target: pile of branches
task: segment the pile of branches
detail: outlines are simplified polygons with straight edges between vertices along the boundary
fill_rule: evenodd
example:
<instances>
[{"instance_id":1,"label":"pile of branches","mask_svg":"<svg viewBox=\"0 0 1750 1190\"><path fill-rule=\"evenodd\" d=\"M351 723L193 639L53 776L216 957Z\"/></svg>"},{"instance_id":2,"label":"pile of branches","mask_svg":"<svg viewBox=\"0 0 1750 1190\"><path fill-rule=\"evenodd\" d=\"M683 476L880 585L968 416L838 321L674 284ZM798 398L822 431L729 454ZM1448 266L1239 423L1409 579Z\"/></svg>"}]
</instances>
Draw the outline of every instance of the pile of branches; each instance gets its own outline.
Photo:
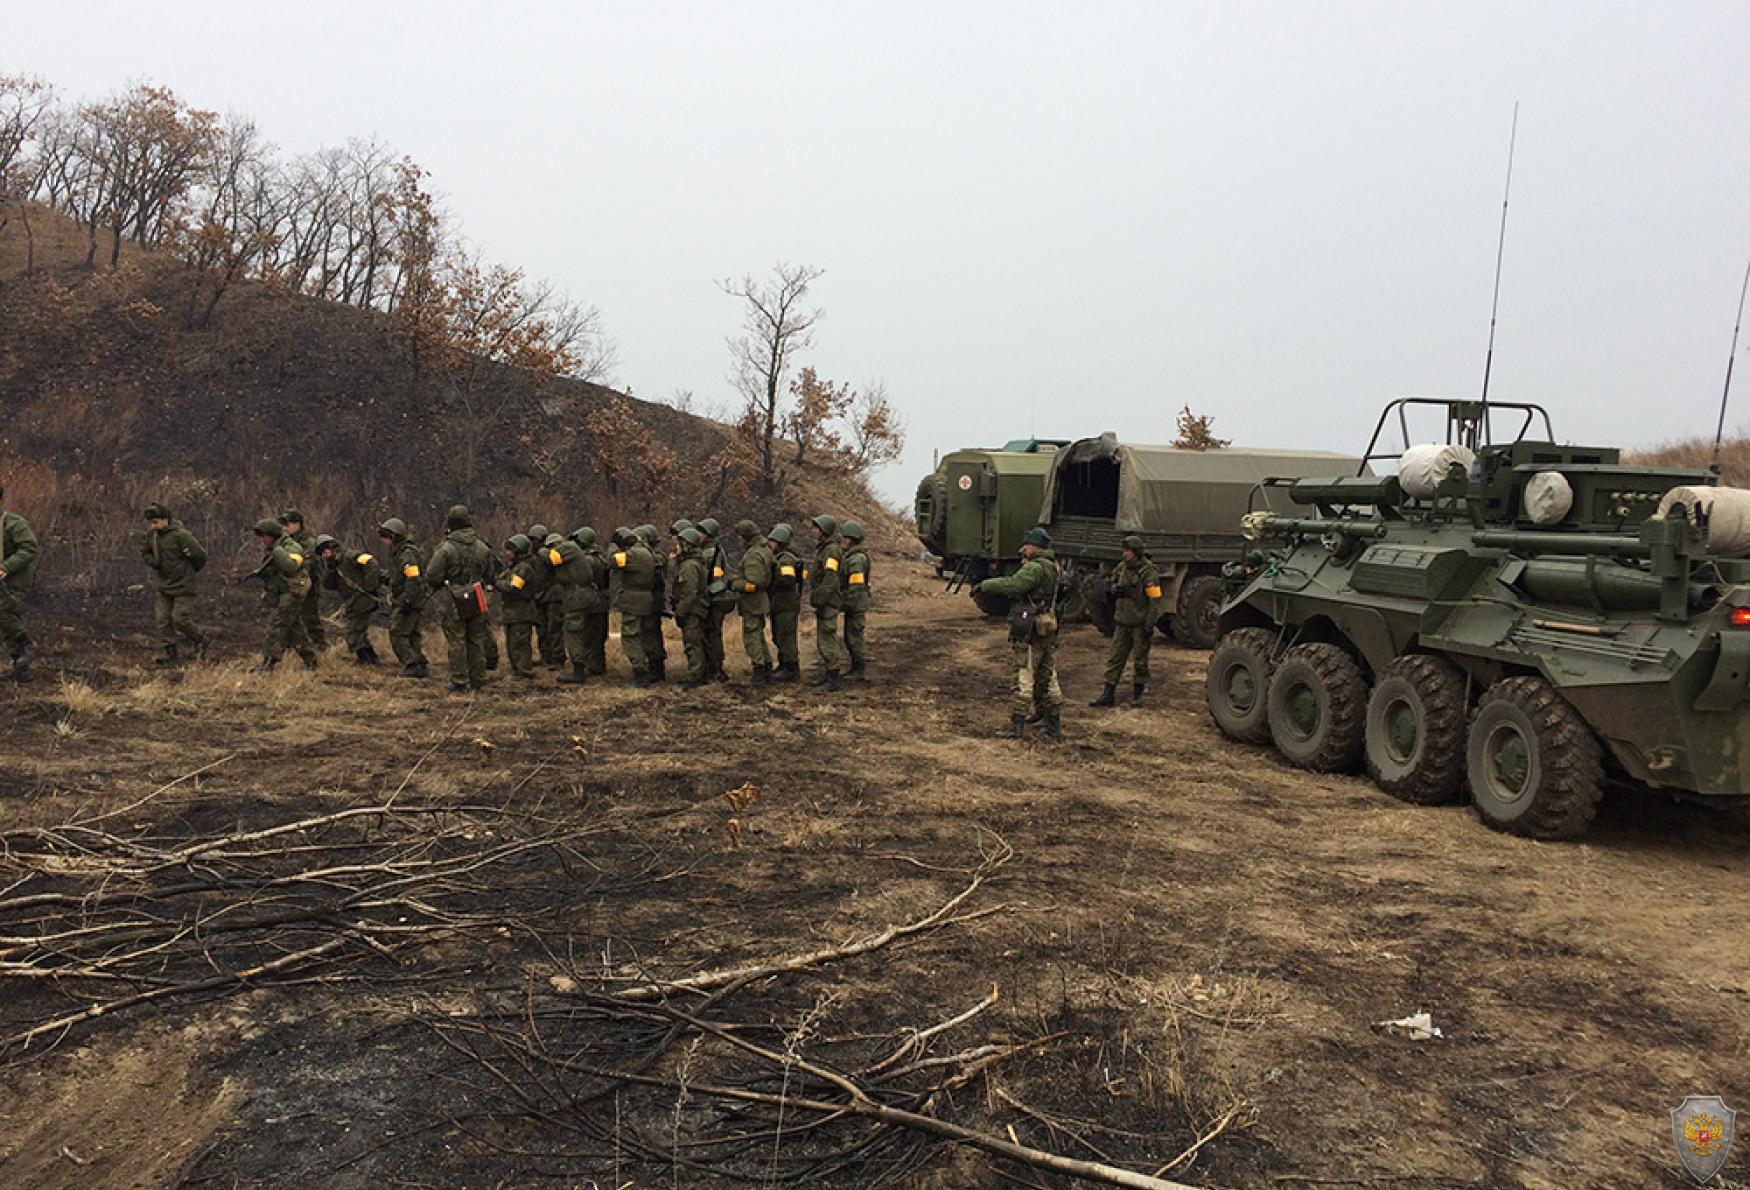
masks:
<instances>
[{"instance_id":1,"label":"pile of branches","mask_svg":"<svg viewBox=\"0 0 1750 1190\"><path fill-rule=\"evenodd\" d=\"M0 1063L55 1044L83 1026L135 1009L271 985L356 983L415 984L440 978L446 961L477 968L481 946L518 928L537 930L600 890L600 879L578 845L602 826L551 820L506 805L401 803L390 800L192 841L120 827L135 806L54 826L0 830L0 1005ZM21 995L27 987L50 996Z\"/></svg>"}]
</instances>

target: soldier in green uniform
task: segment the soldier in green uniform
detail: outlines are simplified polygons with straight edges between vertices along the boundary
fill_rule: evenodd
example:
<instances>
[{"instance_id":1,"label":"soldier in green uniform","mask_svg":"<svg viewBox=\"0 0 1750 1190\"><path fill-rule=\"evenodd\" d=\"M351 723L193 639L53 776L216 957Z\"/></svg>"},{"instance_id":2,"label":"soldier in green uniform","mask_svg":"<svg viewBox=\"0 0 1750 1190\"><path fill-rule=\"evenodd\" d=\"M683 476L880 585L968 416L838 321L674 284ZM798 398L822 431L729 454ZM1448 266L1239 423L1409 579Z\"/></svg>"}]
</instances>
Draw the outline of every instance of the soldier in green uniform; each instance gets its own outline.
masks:
<instances>
[{"instance_id":1,"label":"soldier in green uniform","mask_svg":"<svg viewBox=\"0 0 1750 1190\"><path fill-rule=\"evenodd\" d=\"M720 544L720 524L713 518L707 517L696 523L695 527L703 539L701 547L706 553L709 605L705 631L705 642L708 680L728 681L724 663L723 626L729 612L737 603L737 595L731 585L726 556Z\"/></svg>"},{"instance_id":2,"label":"soldier in green uniform","mask_svg":"<svg viewBox=\"0 0 1750 1190\"><path fill-rule=\"evenodd\" d=\"M264 557L254 574L263 580L264 601L269 610L262 655L257 671L272 671L287 648L296 651L307 670L317 668L317 654L308 636L303 612L309 591L313 585L310 569L313 563L296 539L284 531L280 522L263 518L252 529L264 551Z\"/></svg>"},{"instance_id":3,"label":"soldier in green uniform","mask_svg":"<svg viewBox=\"0 0 1750 1190\"><path fill-rule=\"evenodd\" d=\"M999 738L1022 739L1036 696L1042 705L1042 723L1049 739L1061 739L1062 694L1054 666L1058 635L1056 609L1060 570L1051 547L1050 535L1037 526L1027 531L1021 548L1022 566L1012 575L982 581L976 591L1013 600L1010 635L1014 683L1010 725L997 733Z\"/></svg>"},{"instance_id":4,"label":"soldier in green uniform","mask_svg":"<svg viewBox=\"0 0 1750 1190\"><path fill-rule=\"evenodd\" d=\"M421 646L420 616L429 596L429 589L424 573L423 551L410 538L406 524L400 518L390 518L378 528L379 537L385 544L391 606L388 631L392 648L402 665L400 677L425 678L428 674L428 663Z\"/></svg>"},{"instance_id":5,"label":"soldier in green uniform","mask_svg":"<svg viewBox=\"0 0 1750 1190\"><path fill-rule=\"evenodd\" d=\"M1095 707L1115 706L1117 686L1122 679L1127 661L1133 658L1133 681L1130 706L1140 706L1149 680L1148 658L1162 590L1158 570L1145 551L1145 543L1138 535L1124 537L1122 559L1111 575L1111 586L1115 598L1113 609L1114 631L1101 694L1088 704Z\"/></svg>"},{"instance_id":6,"label":"soldier in green uniform","mask_svg":"<svg viewBox=\"0 0 1750 1190\"><path fill-rule=\"evenodd\" d=\"M662 548L660 535L654 525L644 523L633 531L650 552L657 568L653 590L656 597L656 612L646 620L644 642L651 677L654 682L666 681L666 646L662 628L663 612L667 605L667 558Z\"/></svg>"},{"instance_id":7,"label":"soldier in green uniform","mask_svg":"<svg viewBox=\"0 0 1750 1190\"><path fill-rule=\"evenodd\" d=\"M345 626L344 635L346 645L360 666L375 666L381 659L370 642L369 629L371 618L377 610L384 579L382 568L373 554L341 545L333 536L323 534L316 538L316 551L323 564L321 585L339 594Z\"/></svg>"},{"instance_id":8,"label":"soldier in green uniform","mask_svg":"<svg viewBox=\"0 0 1750 1190\"><path fill-rule=\"evenodd\" d=\"M708 571L707 561L701 549L702 537L690 524L677 531L678 546L677 563L672 595L675 620L680 631L687 664L687 674L680 684L683 690L695 689L706 683L705 631L709 612Z\"/></svg>"},{"instance_id":9,"label":"soldier in green uniform","mask_svg":"<svg viewBox=\"0 0 1750 1190\"><path fill-rule=\"evenodd\" d=\"M560 593L555 587L550 567L537 564L533 599L536 606L536 636L539 655L535 663L550 669L562 669L566 661L563 640L563 616ZM537 554L537 562L545 555L541 554L551 533L546 525L538 523L529 528L526 534Z\"/></svg>"},{"instance_id":10,"label":"soldier in green uniform","mask_svg":"<svg viewBox=\"0 0 1750 1190\"><path fill-rule=\"evenodd\" d=\"M812 679L809 685L829 690L837 690L840 653L838 638L838 621L843 598L843 585L841 579L842 560L836 540L838 525L834 517L824 514L812 517L811 525L817 542L813 565L806 572L811 607L815 612L817 649L822 671Z\"/></svg>"},{"instance_id":11,"label":"soldier in green uniform","mask_svg":"<svg viewBox=\"0 0 1750 1190\"><path fill-rule=\"evenodd\" d=\"M198 573L206 563L207 555L200 543L181 521L175 520L167 507L156 502L144 510L150 526L141 545L144 564L157 576L155 622L163 647L156 664L173 665L179 661L179 638L187 640L194 648L198 657L206 656L207 640L193 622L193 608L198 588Z\"/></svg>"},{"instance_id":12,"label":"soldier in green uniform","mask_svg":"<svg viewBox=\"0 0 1750 1190\"><path fill-rule=\"evenodd\" d=\"M780 523L773 526L767 536L767 544L774 557L774 567L770 595L772 636L777 659L774 680L778 682L796 682L799 678L798 624L801 601L802 563L792 548L793 532L788 524Z\"/></svg>"},{"instance_id":13,"label":"soldier in green uniform","mask_svg":"<svg viewBox=\"0 0 1750 1190\"><path fill-rule=\"evenodd\" d=\"M651 684L649 657L645 650L646 630L644 620L658 613L655 591L656 566L653 555L632 530L620 527L613 535L614 551L610 557L610 565L620 575L621 586L613 605L621 614L621 642L631 671L634 685L643 689Z\"/></svg>"},{"instance_id":14,"label":"soldier in green uniform","mask_svg":"<svg viewBox=\"0 0 1750 1190\"><path fill-rule=\"evenodd\" d=\"M313 648L319 652L325 648L325 634L321 614L319 585L312 579L301 615L307 635ZM298 543L306 559L314 559L316 552L316 536L307 526L303 512L295 508L287 508L278 519L285 533Z\"/></svg>"},{"instance_id":15,"label":"soldier in green uniform","mask_svg":"<svg viewBox=\"0 0 1750 1190\"><path fill-rule=\"evenodd\" d=\"M454 505L446 513L446 536L433 551L425 578L438 597L440 620L447 645L450 691L480 690L485 684L485 637L490 631L490 621L486 613L484 586L490 568L490 549L477 537L469 510L464 505Z\"/></svg>"},{"instance_id":16,"label":"soldier in green uniform","mask_svg":"<svg viewBox=\"0 0 1750 1190\"><path fill-rule=\"evenodd\" d=\"M742 519L733 530L744 548L738 567L736 587L744 647L749 659L753 684L768 685L772 679L772 661L766 638L766 621L770 611L770 584L775 565L773 553L760 535L757 525L752 520Z\"/></svg>"},{"instance_id":17,"label":"soldier in green uniform","mask_svg":"<svg viewBox=\"0 0 1750 1190\"><path fill-rule=\"evenodd\" d=\"M870 557L863 544L864 534L858 522L849 519L839 529L844 546L841 557L842 562L844 643L850 666L846 676L850 681L867 681L866 615L870 605Z\"/></svg>"},{"instance_id":18,"label":"soldier in green uniform","mask_svg":"<svg viewBox=\"0 0 1750 1190\"><path fill-rule=\"evenodd\" d=\"M38 542L26 518L0 505L0 642L5 645L13 664L4 679L20 682L28 681L32 664L38 656L38 650L26 631L23 619L23 602L32 587L38 551ZM4 497L4 486L0 484L0 502Z\"/></svg>"},{"instance_id":19,"label":"soldier in green uniform","mask_svg":"<svg viewBox=\"0 0 1750 1190\"><path fill-rule=\"evenodd\" d=\"M531 679L535 676L533 642L537 620L537 610L533 595L541 565L534 557L534 547L527 535L519 533L510 537L503 548L505 571L494 585L499 597L501 618L505 635L505 651L512 674L517 678Z\"/></svg>"},{"instance_id":20,"label":"soldier in green uniform","mask_svg":"<svg viewBox=\"0 0 1750 1190\"><path fill-rule=\"evenodd\" d=\"M596 593L595 562L577 540L586 533L586 527L576 531L570 540L553 533L545 547L547 561L561 599L565 650L570 658L570 668L559 676L558 681L564 684L583 684L591 674L587 662L586 617L593 605ZM588 539L593 542L593 530L588 530Z\"/></svg>"},{"instance_id":21,"label":"soldier in green uniform","mask_svg":"<svg viewBox=\"0 0 1750 1190\"><path fill-rule=\"evenodd\" d=\"M608 558L600 546L597 533L592 527L584 526L574 531L572 539L583 552L589 564L582 629L582 660L589 676L604 676L606 669L606 644L609 633L610 591L611 570Z\"/></svg>"}]
</instances>

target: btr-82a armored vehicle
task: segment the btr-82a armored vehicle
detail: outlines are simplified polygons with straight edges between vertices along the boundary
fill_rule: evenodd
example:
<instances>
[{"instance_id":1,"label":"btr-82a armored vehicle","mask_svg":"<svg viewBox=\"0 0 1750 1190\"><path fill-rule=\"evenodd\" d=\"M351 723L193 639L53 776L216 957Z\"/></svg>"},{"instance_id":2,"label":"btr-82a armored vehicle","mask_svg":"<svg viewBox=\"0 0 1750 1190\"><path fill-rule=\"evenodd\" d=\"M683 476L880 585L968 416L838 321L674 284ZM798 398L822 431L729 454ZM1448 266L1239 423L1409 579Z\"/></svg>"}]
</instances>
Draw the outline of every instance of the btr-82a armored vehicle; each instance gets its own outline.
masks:
<instances>
[{"instance_id":1,"label":"btr-82a armored vehicle","mask_svg":"<svg viewBox=\"0 0 1750 1190\"><path fill-rule=\"evenodd\" d=\"M1231 578L1237 590L1222 608L1223 636L1207 667L1206 700L1219 729L1236 741L1272 743L1290 763L1321 772L1365 768L1384 792L1429 805L1467 797L1491 827L1539 838L1571 838L1588 828L1607 775L1709 801L1744 798L1750 777L1750 491L1717 487L1708 472L1622 465L1617 449L1558 444L1542 407L1408 397L1386 406L1365 456L1378 469L1399 452L1380 450L1387 429L1403 431L1397 474L1274 481L1305 515L1249 514L1243 532L1262 545ZM1444 414L1446 443L1410 448L1410 421L1432 409ZM1505 418L1516 432L1496 442L1489 427Z\"/></svg>"}]
</instances>

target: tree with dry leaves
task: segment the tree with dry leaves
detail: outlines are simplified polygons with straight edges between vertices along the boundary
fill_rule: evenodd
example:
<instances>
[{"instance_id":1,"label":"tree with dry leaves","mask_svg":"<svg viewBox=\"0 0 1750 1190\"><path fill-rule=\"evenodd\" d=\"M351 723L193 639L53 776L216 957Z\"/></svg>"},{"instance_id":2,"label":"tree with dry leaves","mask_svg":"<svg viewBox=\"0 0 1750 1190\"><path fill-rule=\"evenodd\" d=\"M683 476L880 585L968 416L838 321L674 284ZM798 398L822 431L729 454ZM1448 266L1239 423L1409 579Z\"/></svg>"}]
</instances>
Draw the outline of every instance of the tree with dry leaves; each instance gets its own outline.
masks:
<instances>
[{"instance_id":1,"label":"tree with dry leaves","mask_svg":"<svg viewBox=\"0 0 1750 1190\"><path fill-rule=\"evenodd\" d=\"M26 239L26 273L34 271L34 237L29 221L28 197L34 192L43 164L38 150L41 126L54 105L54 90L46 81L31 76L0 74L0 231L17 215Z\"/></svg>"},{"instance_id":2,"label":"tree with dry leaves","mask_svg":"<svg viewBox=\"0 0 1750 1190\"><path fill-rule=\"evenodd\" d=\"M1176 448L1200 451L1223 448L1230 445L1231 440L1216 437L1212 432L1213 416L1194 414L1189 406L1185 404L1177 416L1177 435L1171 445Z\"/></svg>"},{"instance_id":3,"label":"tree with dry leaves","mask_svg":"<svg viewBox=\"0 0 1750 1190\"><path fill-rule=\"evenodd\" d=\"M824 271L810 266L791 266L779 261L768 279L760 280L747 273L739 282L724 280L719 288L743 304L742 334L729 340L734 368L733 379L745 402L745 410L758 442L761 481L765 491L774 491L778 484L774 443L780 428L780 403L795 356L812 346L815 328L825 312L808 304L810 288Z\"/></svg>"},{"instance_id":4,"label":"tree with dry leaves","mask_svg":"<svg viewBox=\"0 0 1750 1190\"><path fill-rule=\"evenodd\" d=\"M673 475L677 460L673 452L656 436L647 423L634 412L627 398L617 395L585 416L584 425L594 442L595 463L611 494L640 501L649 499L660 493Z\"/></svg>"},{"instance_id":5,"label":"tree with dry leaves","mask_svg":"<svg viewBox=\"0 0 1750 1190\"><path fill-rule=\"evenodd\" d=\"M898 460L904 449L906 438L905 420L891 402L884 383L878 381L855 395L848 418L850 443L846 454L848 470L855 476L866 477L870 472Z\"/></svg>"},{"instance_id":6,"label":"tree with dry leaves","mask_svg":"<svg viewBox=\"0 0 1750 1190\"><path fill-rule=\"evenodd\" d=\"M781 433L795 444L794 463L802 464L810 451L823 456L833 456L843 449L843 442L833 423L848 414L856 395L849 385L820 378L813 367L805 367L788 388L793 400L781 418Z\"/></svg>"}]
</instances>

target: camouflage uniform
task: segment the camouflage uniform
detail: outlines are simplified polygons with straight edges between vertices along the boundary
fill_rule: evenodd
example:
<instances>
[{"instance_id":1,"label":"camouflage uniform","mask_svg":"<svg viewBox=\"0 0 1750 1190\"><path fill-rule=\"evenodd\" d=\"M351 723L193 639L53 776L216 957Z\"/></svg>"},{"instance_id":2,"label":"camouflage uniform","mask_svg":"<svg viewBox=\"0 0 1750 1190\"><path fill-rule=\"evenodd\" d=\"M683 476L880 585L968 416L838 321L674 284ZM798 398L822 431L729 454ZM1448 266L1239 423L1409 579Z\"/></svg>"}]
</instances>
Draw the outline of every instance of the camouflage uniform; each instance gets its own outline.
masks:
<instances>
[{"instance_id":1,"label":"camouflage uniform","mask_svg":"<svg viewBox=\"0 0 1750 1190\"><path fill-rule=\"evenodd\" d=\"M344 640L359 665L376 665L380 659L370 641L369 631L371 620L379 606L379 596L384 583L383 569L373 554L340 545L331 538L318 538L319 552L324 562L322 585L339 594L344 622ZM330 548L321 548L325 540Z\"/></svg>"},{"instance_id":2,"label":"camouflage uniform","mask_svg":"<svg viewBox=\"0 0 1750 1190\"><path fill-rule=\"evenodd\" d=\"M525 534L511 536L505 547L510 556L506 571L494 584L499 596L501 618L505 635L505 651L512 674L520 678L533 678L535 673L532 643L538 614L533 594L542 565L533 557L533 547Z\"/></svg>"},{"instance_id":3,"label":"camouflage uniform","mask_svg":"<svg viewBox=\"0 0 1750 1190\"><path fill-rule=\"evenodd\" d=\"M654 556L630 529L620 529L614 534L615 550L609 562L621 578L621 586L613 606L621 613L621 642L636 685L642 687L651 684L650 661L644 646L647 636L646 619L658 614L655 591L656 567Z\"/></svg>"},{"instance_id":4,"label":"camouflage uniform","mask_svg":"<svg viewBox=\"0 0 1750 1190\"><path fill-rule=\"evenodd\" d=\"M446 537L433 551L425 578L432 590L438 593L439 615L447 647L450 690L479 689L485 685L485 639L492 629L484 604L484 585L490 566L490 549L477 537L468 509L457 504L446 515Z\"/></svg>"},{"instance_id":5,"label":"camouflage uniform","mask_svg":"<svg viewBox=\"0 0 1750 1190\"><path fill-rule=\"evenodd\" d=\"M1036 701L1040 704L1047 735L1059 739L1063 698L1055 667L1058 633L1054 615L1048 631L1040 631L1041 625L1036 619L1022 631L1017 620L1011 620L1011 656L1013 672L1013 691L1010 728L998 734L1007 738L1020 738ZM1060 572L1047 535L1037 528L1029 531L1026 544L1039 547L1013 575L983 581L976 590L1014 600L1017 613L1024 607L1038 614L1054 613Z\"/></svg>"},{"instance_id":6,"label":"camouflage uniform","mask_svg":"<svg viewBox=\"0 0 1750 1190\"><path fill-rule=\"evenodd\" d=\"M1093 706L1112 706L1115 702L1116 687L1122 679L1127 661L1133 665L1132 705L1139 705L1149 680L1149 654L1162 591L1158 570L1146 554L1143 539L1133 535L1125 538L1123 544L1128 556L1115 567L1110 580L1115 599L1113 608L1114 632L1106 666L1102 693L1089 703Z\"/></svg>"},{"instance_id":7,"label":"camouflage uniform","mask_svg":"<svg viewBox=\"0 0 1750 1190\"><path fill-rule=\"evenodd\" d=\"M707 677L713 680L724 681L728 678L724 665L723 626L729 612L737 603L737 596L730 583L727 559L719 541L719 524L712 518L704 518L695 527L704 537L703 547L707 560L708 606L704 637L707 661Z\"/></svg>"},{"instance_id":8,"label":"camouflage uniform","mask_svg":"<svg viewBox=\"0 0 1750 1190\"><path fill-rule=\"evenodd\" d=\"M844 644L850 665L847 676L856 681L866 680L866 618L870 603L870 557L863 544L863 534L857 521L846 521L841 529L841 536L846 542L842 558Z\"/></svg>"},{"instance_id":9,"label":"camouflage uniform","mask_svg":"<svg viewBox=\"0 0 1750 1190\"><path fill-rule=\"evenodd\" d=\"M389 543L388 573L391 607L388 631L391 644L397 658L402 664L402 677L427 677L428 663L421 646L420 616L429 596L429 589L424 573L424 558L421 550L409 537L404 522L393 518L379 527L379 535Z\"/></svg>"},{"instance_id":10,"label":"camouflage uniform","mask_svg":"<svg viewBox=\"0 0 1750 1190\"><path fill-rule=\"evenodd\" d=\"M325 634L321 616L319 585L313 579L300 614L307 635L313 648L320 652L325 646ZM316 556L316 535L309 527L302 512L294 507L284 511L278 519L285 532L295 540L303 551L303 556L313 562ZM298 526L295 532L289 527L294 524Z\"/></svg>"},{"instance_id":11,"label":"camouflage uniform","mask_svg":"<svg viewBox=\"0 0 1750 1190\"><path fill-rule=\"evenodd\" d=\"M37 539L25 518L0 507L0 643L4 644L13 663L5 678L26 682L38 651L25 629L23 618L23 603L32 586L39 547Z\"/></svg>"},{"instance_id":12,"label":"camouflage uniform","mask_svg":"<svg viewBox=\"0 0 1750 1190\"><path fill-rule=\"evenodd\" d=\"M560 593L554 588L550 567L539 563L535 568L533 601L536 609L535 629L539 653L537 664L553 669L562 668L566 660L563 641L563 616ZM526 535L536 553L538 564L550 533L545 525L537 524L530 527Z\"/></svg>"},{"instance_id":13,"label":"camouflage uniform","mask_svg":"<svg viewBox=\"0 0 1750 1190\"><path fill-rule=\"evenodd\" d=\"M684 689L695 688L707 682L705 636L709 605L709 581L707 561L700 547L702 536L689 526L679 532L681 543L673 587L673 607L675 619L681 635L687 663L687 675L681 684Z\"/></svg>"},{"instance_id":14,"label":"camouflage uniform","mask_svg":"<svg viewBox=\"0 0 1750 1190\"><path fill-rule=\"evenodd\" d=\"M757 526L751 520L738 521L735 531L744 548L738 567L736 588L744 648L748 656L754 684L765 684L771 681L772 664L766 638L766 620L770 610L769 588L775 567L773 553L759 535Z\"/></svg>"},{"instance_id":15,"label":"camouflage uniform","mask_svg":"<svg viewBox=\"0 0 1750 1190\"><path fill-rule=\"evenodd\" d=\"M565 648L571 658L569 671L558 680L568 684L580 684L589 676L605 673L605 613L601 588L606 577L603 559L595 548L596 534L592 528L582 526L567 540L551 534L546 549L546 558L562 600ZM603 621L602 639L597 639L592 631L592 618ZM599 658L600 664L592 668L591 658Z\"/></svg>"},{"instance_id":16,"label":"camouflage uniform","mask_svg":"<svg viewBox=\"0 0 1750 1190\"><path fill-rule=\"evenodd\" d=\"M255 532L265 546L265 556L255 573L263 580L264 598L269 613L259 670L271 670L288 648L298 653L306 668L315 669L318 657L308 635L303 613L313 583L310 568L311 561L296 538L282 532L278 522L263 519L255 527Z\"/></svg>"},{"instance_id":17,"label":"camouflage uniform","mask_svg":"<svg viewBox=\"0 0 1750 1190\"><path fill-rule=\"evenodd\" d=\"M804 568L792 548L793 532L787 524L774 525L767 540L774 556L774 571L770 590L771 630L777 661L775 681L792 682L799 678L798 626L801 603L801 585Z\"/></svg>"},{"instance_id":18,"label":"camouflage uniform","mask_svg":"<svg viewBox=\"0 0 1750 1190\"><path fill-rule=\"evenodd\" d=\"M588 674L599 677L606 672L606 644L609 633L610 605L609 593L611 569L607 555L603 551L593 528L581 527L572 537L582 549L590 565L588 590L583 599L582 643L584 664Z\"/></svg>"},{"instance_id":19,"label":"camouflage uniform","mask_svg":"<svg viewBox=\"0 0 1750 1190\"><path fill-rule=\"evenodd\" d=\"M660 536L654 525L644 524L633 531L651 553L655 566L654 592L656 597L656 610L645 622L644 646L649 663L650 675L653 681L661 682L665 680L666 660L666 646L663 631L663 613L667 606L667 560L661 548Z\"/></svg>"},{"instance_id":20,"label":"camouflage uniform","mask_svg":"<svg viewBox=\"0 0 1750 1190\"><path fill-rule=\"evenodd\" d=\"M206 651L206 639L193 622L193 608L198 589L198 573L205 565L207 556L201 544L182 522L171 518L168 508L155 504L144 510L148 519L167 521L166 528L148 528L142 544L142 560L157 576L155 622L163 647L162 664L178 660L178 638L188 640L201 655Z\"/></svg>"},{"instance_id":21,"label":"camouflage uniform","mask_svg":"<svg viewBox=\"0 0 1750 1190\"><path fill-rule=\"evenodd\" d=\"M810 684L836 689L840 659L838 624L843 595L841 577L842 559L836 542L837 520L825 514L813 518L818 543L812 567L805 571L811 606L815 611L817 648L822 670Z\"/></svg>"}]
</instances>

